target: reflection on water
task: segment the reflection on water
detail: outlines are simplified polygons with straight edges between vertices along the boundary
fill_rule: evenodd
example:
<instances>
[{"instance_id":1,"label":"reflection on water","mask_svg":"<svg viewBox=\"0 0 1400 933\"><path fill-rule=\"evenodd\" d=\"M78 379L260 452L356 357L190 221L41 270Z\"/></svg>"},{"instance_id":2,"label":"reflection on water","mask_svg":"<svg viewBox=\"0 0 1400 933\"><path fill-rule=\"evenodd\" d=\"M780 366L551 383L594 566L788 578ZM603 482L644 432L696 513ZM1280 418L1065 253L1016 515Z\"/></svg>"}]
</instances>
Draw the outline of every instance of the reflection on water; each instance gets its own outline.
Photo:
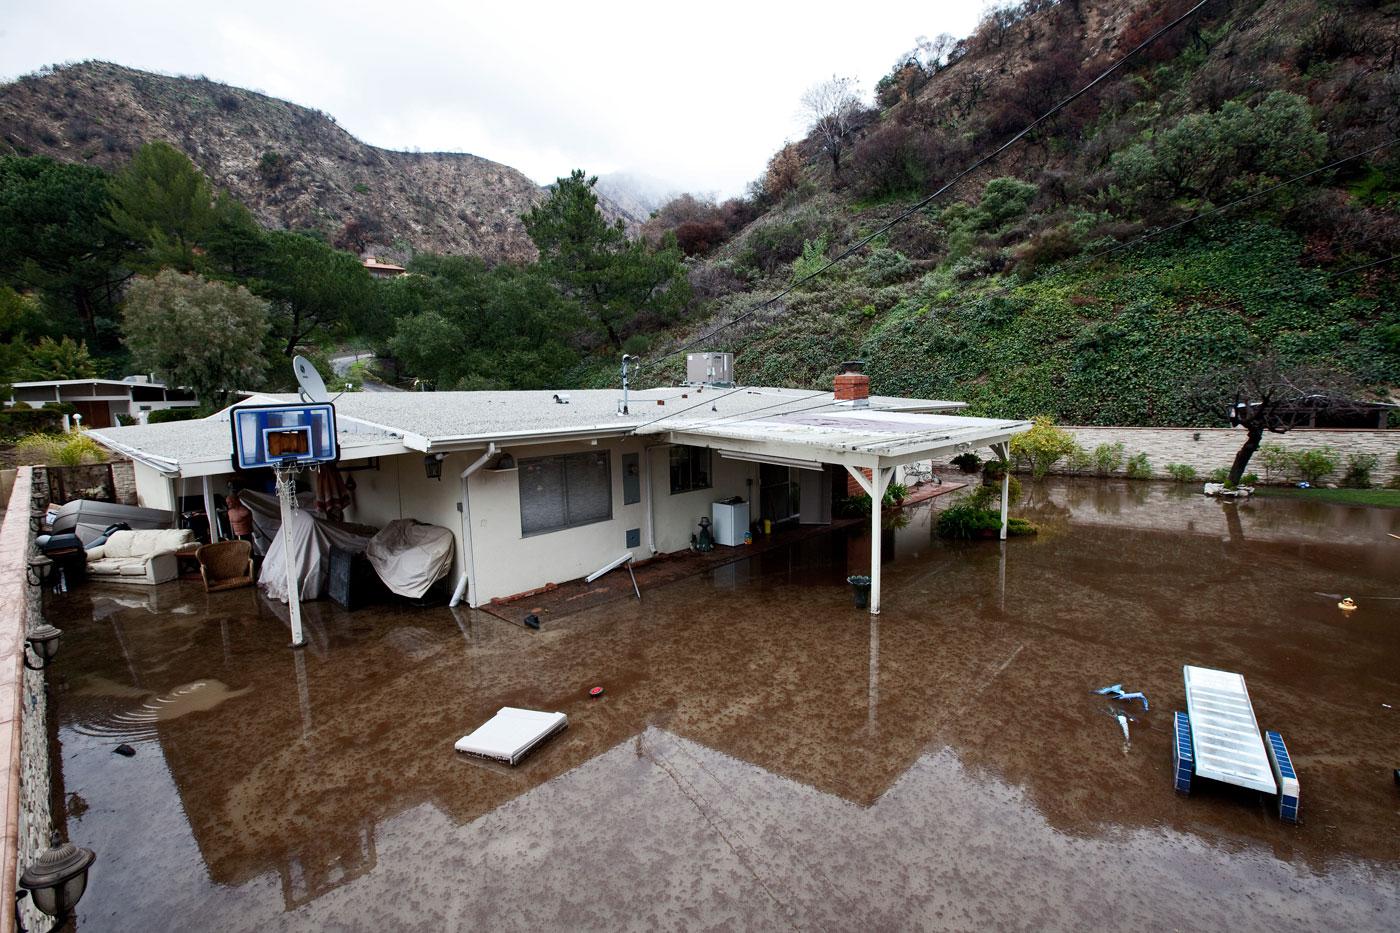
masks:
<instances>
[{"instance_id":1,"label":"reflection on water","mask_svg":"<svg viewBox=\"0 0 1400 933\"><path fill-rule=\"evenodd\" d=\"M1111 923L1195 927L1203 915L1232 926L1386 928L1400 902L1400 842L1391 780L1400 701L1400 600L1400 548L1400 513L1263 500L1229 507L1168 485L1060 482L1028 486L1024 513L1044 526L1038 539L948 544L931 537L929 505L914 508L908 526L885 531L885 610L877 620L852 608L845 576L868 568L869 541L858 532L821 536L529 631L471 611L307 607L308 649L288 651L283 614L248 590L209 595L185 582L145 591L81 588L49 602L50 619L65 629L64 660L52 673L54 715L71 836L100 853L78 920L98 930L362 928L1019 927L1072 928ZM1283 731L1302 773L1304 825L1286 827L1261 800L1217 788L1182 799L1171 790L1169 724L1187 662L1245 672L1262 726ZM506 704L567 712L571 727L514 769L457 757L451 743ZM1149 694L1152 712L1132 711L1130 748L1095 688L1119 680ZM1321 594L1369 594L1350 617ZM136 739L136 757L112 755L116 743Z\"/></svg>"}]
</instances>

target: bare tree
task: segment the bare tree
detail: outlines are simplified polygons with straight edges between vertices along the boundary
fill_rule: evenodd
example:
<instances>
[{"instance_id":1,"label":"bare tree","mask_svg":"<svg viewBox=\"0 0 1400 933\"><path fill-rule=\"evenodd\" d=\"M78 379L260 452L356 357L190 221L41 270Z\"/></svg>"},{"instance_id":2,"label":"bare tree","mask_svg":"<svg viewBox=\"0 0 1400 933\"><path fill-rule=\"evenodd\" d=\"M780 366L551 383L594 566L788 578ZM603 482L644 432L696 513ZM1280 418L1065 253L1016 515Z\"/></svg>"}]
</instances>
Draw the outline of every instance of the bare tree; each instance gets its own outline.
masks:
<instances>
[{"instance_id":1,"label":"bare tree","mask_svg":"<svg viewBox=\"0 0 1400 933\"><path fill-rule=\"evenodd\" d=\"M801 99L802 113L810 122L810 131L816 135L822 148L831 158L834 173L839 174L841 158L862 108L859 88L855 79L834 77L819 83L806 90Z\"/></svg>"},{"instance_id":2,"label":"bare tree","mask_svg":"<svg viewBox=\"0 0 1400 933\"><path fill-rule=\"evenodd\" d=\"M1234 427L1246 429L1246 440L1234 458L1227 482L1233 486L1239 483L1266 432L1280 434L1300 425L1306 426L1317 413L1354 414L1366 409L1366 402L1357 399L1357 389L1345 375L1302 367L1287 367L1271 355L1220 371L1202 380L1193 391L1192 402L1198 411L1214 419L1223 417Z\"/></svg>"}]
</instances>

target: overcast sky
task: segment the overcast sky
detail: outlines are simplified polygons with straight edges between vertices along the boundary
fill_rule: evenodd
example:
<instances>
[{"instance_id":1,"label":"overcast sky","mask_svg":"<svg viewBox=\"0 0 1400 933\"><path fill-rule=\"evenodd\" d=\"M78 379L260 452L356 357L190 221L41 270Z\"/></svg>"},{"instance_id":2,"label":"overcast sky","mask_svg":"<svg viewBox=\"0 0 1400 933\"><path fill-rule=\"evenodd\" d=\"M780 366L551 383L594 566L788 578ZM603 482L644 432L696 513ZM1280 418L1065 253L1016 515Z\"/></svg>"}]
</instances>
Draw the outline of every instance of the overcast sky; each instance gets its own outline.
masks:
<instances>
[{"instance_id":1,"label":"overcast sky","mask_svg":"<svg viewBox=\"0 0 1400 933\"><path fill-rule=\"evenodd\" d=\"M833 74L856 77L867 94L918 36L947 32L964 37L976 23L983 1L846 3L662 2L541 3L404 0L366 5L315 0L157 2L153 0L0 0L0 74L6 81L47 64L93 58L170 74L201 74L326 111L360 139L382 147L469 152L511 165L544 184L578 166L596 174L624 170L652 175L682 190L731 195L761 173L768 157L787 140L803 135L797 101L805 88Z\"/></svg>"}]
</instances>

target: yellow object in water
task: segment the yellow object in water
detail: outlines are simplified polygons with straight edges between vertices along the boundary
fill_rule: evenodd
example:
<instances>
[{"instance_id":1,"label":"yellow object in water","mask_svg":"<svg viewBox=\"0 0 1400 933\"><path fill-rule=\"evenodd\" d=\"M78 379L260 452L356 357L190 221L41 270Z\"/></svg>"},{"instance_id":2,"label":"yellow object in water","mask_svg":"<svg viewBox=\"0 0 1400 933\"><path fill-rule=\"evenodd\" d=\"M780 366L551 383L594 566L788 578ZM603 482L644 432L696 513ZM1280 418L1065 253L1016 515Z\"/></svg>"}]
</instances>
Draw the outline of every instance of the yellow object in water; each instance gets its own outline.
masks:
<instances>
[{"instance_id":1,"label":"yellow object in water","mask_svg":"<svg viewBox=\"0 0 1400 933\"><path fill-rule=\"evenodd\" d=\"M1357 603L1350 597L1345 597L1337 604L1338 608L1346 612L1350 612L1356 610L1358 607Z\"/></svg>"}]
</instances>

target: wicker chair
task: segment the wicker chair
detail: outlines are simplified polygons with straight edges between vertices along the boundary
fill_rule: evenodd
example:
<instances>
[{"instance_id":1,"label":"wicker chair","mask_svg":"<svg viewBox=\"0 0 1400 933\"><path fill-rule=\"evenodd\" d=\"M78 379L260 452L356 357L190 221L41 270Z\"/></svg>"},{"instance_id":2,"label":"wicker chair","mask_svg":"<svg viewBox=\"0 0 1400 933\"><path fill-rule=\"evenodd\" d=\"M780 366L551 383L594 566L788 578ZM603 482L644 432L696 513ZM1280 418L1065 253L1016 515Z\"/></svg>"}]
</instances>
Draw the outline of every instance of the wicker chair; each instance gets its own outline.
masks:
<instances>
[{"instance_id":1,"label":"wicker chair","mask_svg":"<svg viewBox=\"0 0 1400 933\"><path fill-rule=\"evenodd\" d=\"M201 545L195 555L198 562L206 591L213 592L254 585L254 574L251 545L248 541L233 540Z\"/></svg>"}]
</instances>

